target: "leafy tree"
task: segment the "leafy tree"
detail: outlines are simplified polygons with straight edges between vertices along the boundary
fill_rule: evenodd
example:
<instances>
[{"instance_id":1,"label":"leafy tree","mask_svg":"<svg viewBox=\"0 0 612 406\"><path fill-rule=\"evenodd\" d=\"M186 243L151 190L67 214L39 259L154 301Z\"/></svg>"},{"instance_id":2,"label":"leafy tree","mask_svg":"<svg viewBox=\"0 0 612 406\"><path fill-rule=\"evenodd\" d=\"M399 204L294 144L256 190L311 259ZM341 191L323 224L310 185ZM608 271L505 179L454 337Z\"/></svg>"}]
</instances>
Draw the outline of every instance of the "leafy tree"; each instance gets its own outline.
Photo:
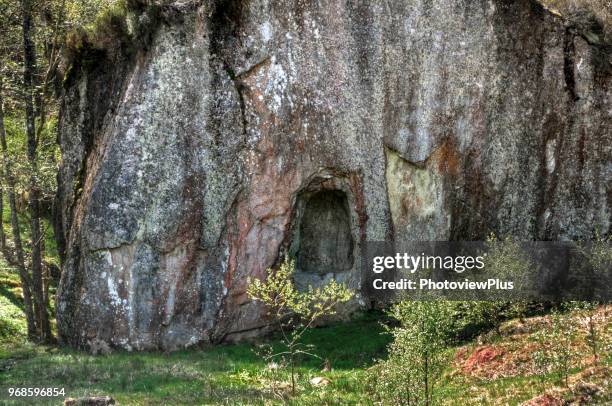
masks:
<instances>
[{"instance_id":1,"label":"leafy tree","mask_svg":"<svg viewBox=\"0 0 612 406\"><path fill-rule=\"evenodd\" d=\"M292 276L295 270L295 261L286 259L277 271L268 270L268 275L265 281L256 279L251 282L247 292L249 297L261 303L267 308L269 316L273 319L282 335L281 341L283 349L277 352L270 348L263 355L266 361L280 360L289 364L290 371L292 395L296 390L296 368L299 356L304 355L318 357L314 352L314 348L303 343L303 335L321 319L335 314L339 305L347 302L353 297L353 293L346 287L333 280L324 286L316 288L309 287L306 292L299 292L293 283Z\"/></svg>"},{"instance_id":2,"label":"leafy tree","mask_svg":"<svg viewBox=\"0 0 612 406\"><path fill-rule=\"evenodd\" d=\"M557 377L558 381L568 387L568 378L572 367L578 359L578 353L574 345L578 332L578 328L575 322L569 314L565 313L558 309L554 309L550 316L551 322L547 328L538 331L534 336L539 345L539 349L534 354L534 359L537 366L544 372L553 372Z\"/></svg>"},{"instance_id":3,"label":"leafy tree","mask_svg":"<svg viewBox=\"0 0 612 406\"><path fill-rule=\"evenodd\" d=\"M52 341L48 309L49 305L49 270L45 262L45 224L49 223L50 207L56 188L55 182L59 152L55 141L58 105L56 97L52 90L58 66L62 57L66 34L71 30L91 24L101 10L113 4L115 0L0 0L0 25L2 29L0 40L0 133L2 140L2 185L0 196L0 208L4 209L4 197L8 200L12 232L6 235L0 223L0 247L5 260L19 272L23 295L24 309L28 323L28 336L31 340ZM29 223L29 232L24 232L20 224L25 218Z\"/></svg>"},{"instance_id":4,"label":"leafy tree","mask_svg":"<svg viewBox=\"0 0 612 406\"><path fill-rule=\"evenodd\" d=\"M32 252L31 257L32 279L32 286L36 321L40 339L44 341L51 341L51 333L49 317L47 310L47 305L44 300L42 266L42 234L40 224L40 192L36 175L38 166L37 157L38 143L36 133L36 117L34 107L34 90L36 85L34 76L36 69L36 53L33 30L32 0L22 0L22 26L24 55L23 88L25 111L25 123L27 138L27 154L30 167L29 192L30 228ZM39 109L43 103L39 101Z\"/></svg>"},{"instance_id":5,"label":"leafy tree","mask_svg":"<svg viewBox=\"0 0 612 406\"><path fill-rule=\"evenodd\" d=\"M8 262L16 266L19 272L20 280L22 288L24 303L24 310L26 317L28 333L28 339L36 339L36 328L32 298L31 288L32 284L25 262L25 256L20 233L20 228L17 213L15 191L15 180L8 156L7 149L6 132L4 122L4 115L2 91L2 79L0 76L0 142L2 149L3 173L4 182L8 185L8 198L10 207L11 223L16 259L8 251L8 249L3 242L3 254L8 260Z\"/></svg>"},{"instance_id":6,"label":"leafy tree","mask_svg":"<svg viewBox=\"0 0 612 406\"><path fill-rule=\"evenodd\" d=\"M596 290L600 290L604 297L609 293L605 290L610 289L606 282L610 280L610 274L612 270L612 236L602 236L598 231L593 241L586 245L583 243L578 244L578 248L586 258L588 263L592 268L598 281L602 283L596 285ZM600 337L601 335L595 322L596 311L601 303L595 302L578 301L571 304L572 308L578 312L578 314L586 318L587 323L587 332L586 341L590 348L593 358L593 362L596 366L600 358L600 353L603 346Z\"/></svg>"},{"instance_id":7,"label":"leafy tree","mask_svg":"<svg viewBox=\"0 0 612 406\"><path fill-rule=\"evenodd\" d=\"M537 272L536 266L518 241L510 237L498 238L492 234L486 239L487 254L485 262L485 277L513 281L515 291L520 291L522 295L527 295L529 291L534 285L531 279ZM470 314L472 318L491 324L499 335L499 328L503 320L514 317L525 318L529 303L526 297L509 300L493 300L474 302L470 306Z\"/></svg>"},{"instance_id":8,"label":"leafy tree","mask_svg":"<svg viewBox=\"0 0 612 406\"><path fill-rule=\"evenodd\" d=\"M600 334L599 329L595 321L596 311L599 304L592 302L583 302L576 302L574 306L580 316L586 317L586 325L587 329L586 334L586 342L590 349L593 359L593 364L597 365L600 358L599 354L600 346Z\"/></svg>"},{"instance_id":9,"label":"leafy tree","mask_svg":"<svg viewBox=\"0 0 612 406\"><path fill-rule=\"evenodd\" d=\"M451 301L402 301L392 308L391 315L400 322L400 326L391 330L394 339L389 348L389 356L387 360L379 362L371 371L374 391L383 404L408 405L430 405L434 403L435 399L437 384L449 362L449 353L446 349L456 333L455 314L456 307Z\"/></svg>"}]
</instances>

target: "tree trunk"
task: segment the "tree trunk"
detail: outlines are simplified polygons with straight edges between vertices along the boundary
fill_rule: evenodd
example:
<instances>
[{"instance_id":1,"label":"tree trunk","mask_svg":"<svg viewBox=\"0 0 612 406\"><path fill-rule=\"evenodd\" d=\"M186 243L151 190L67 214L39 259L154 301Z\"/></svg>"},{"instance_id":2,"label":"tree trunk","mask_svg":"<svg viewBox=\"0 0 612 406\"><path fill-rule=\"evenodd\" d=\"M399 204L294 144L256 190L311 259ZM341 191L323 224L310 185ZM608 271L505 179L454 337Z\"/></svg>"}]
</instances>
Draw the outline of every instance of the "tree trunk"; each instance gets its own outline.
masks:
<instances>
[{"instance_id":1,"label":"tree trunk","mask_svg":"<svg viewBox=\"0 0 612 406\"><path fill-rule=\"evenodd\" d=\"M35 124L35 115L33 102L34 88L34 75L36 67L36 57L34 43L32 36L33 25L32 16L32 5L31 0L22 0L23 14L23 32L24 64L23 79L26 119L27 153L30 166L30 181L29 192L30 220L32 251L32 286L36 317L40 331L41 340L47 342L52 339L48 314L44 299L44 286L42 278L42 262L41 247L42 235L40 225L39 190L36 177L37 173L37 144Z\"/></svg>"},{"instance_id":2,"label":"tree trunk","mask_svg":"<svg viewBox=\"0 0 612 406\"><path fill-rule=\"evenodd\" d=\"M589 310L588 319L588 324L590 340L592 354L593 356L593 364L597 367L599 358L598 355L598 340L596 328L594 318L597 307L593 307L595 308Z\"/></svg>"},{"instance_id":3,"label":"tree trunk","mask_svg":"<svg viewBox=\"0 0 612 406\"><path fill-rule=\"evenodd\" d=\"M12 173L11 163L8 158L6 135L4 124L3 104L2 93L2 78L0 78L0 143L2 150L2 157L4 169L3 173L7 186L12 232L15 249L16 263L19 273L24 303L24 311L26 316L28 333L28 337L31 341L37 338L37 329L35 321L32 303L31 286L32 286L28 272L25 265L25 259L23 247L20 234L20 229L17 211L15 193L15 180Z\"/></svg>"},{"instance_id":4,"label":"tree trunk","mask_svg":"<svg viewBox=\"0 0 612 406\"><path fill-rule=\"evenodd\" d=\"M3 214L4 208L3 201L4 195L3 184L0 184L0 249L3 253L7 253L6 241L6 237L4 231L4 221ZM3 117L0 117L0 118L3 122Z\"/></svg>"},{"instance_id":5,"label":"tree trunk","mask_svg":"<svg viewBox=\"0 0 612 406\"><path fill-rule=\"evenodd\" d=\"M429 360L427 351L426 350L424 357L424 377L425 399L425 405L428 406L430 403L430 399L428 379L429 373L429 365L428 360Z\"/></svg>"}]
</instances>

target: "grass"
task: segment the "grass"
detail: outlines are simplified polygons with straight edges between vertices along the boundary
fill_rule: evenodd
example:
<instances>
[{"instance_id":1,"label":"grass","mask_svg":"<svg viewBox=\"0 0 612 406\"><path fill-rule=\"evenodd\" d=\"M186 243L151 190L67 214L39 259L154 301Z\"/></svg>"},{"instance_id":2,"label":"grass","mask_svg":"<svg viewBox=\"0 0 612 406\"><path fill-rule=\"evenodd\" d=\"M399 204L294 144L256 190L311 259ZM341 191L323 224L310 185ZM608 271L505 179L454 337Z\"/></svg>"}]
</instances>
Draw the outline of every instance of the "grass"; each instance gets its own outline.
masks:
<instances>
[{"instance_id":1,"label":"grass","mask_svg":"<svg viewBox=\"0 0 612 406\"><path fill-rule=\"evenodd\" d=\"M22 302L21 289L17 272L12 268L6 265L3 259L0 262L0 355L4 348L25 342L27 335L27 329L22 307Z\"/></svg>"},{"instance_id":2,"label":"grass","mask_svg":"<svg viewBox=\"0 0 612 406\"><path fill-rule=\"evenodd\" d=\"M442 387L440 394L442 404L485 405L519 405L528 400L545 393L569 402L574 401L584 395L583 388L590 386L599 388L600 392L590 401L575 404L612 404L612 390L610 376L612 369L612 354L611 350L612 329L611 306L599 307L596 313L600 359L597 367L593 365L590 349L586 343L585 315L575 310L566 314L576 323L583 326L572 342L572 348L575 352L571 362L572 367L569 372L570 389L563 387L559 374L547 369L542 370L534 361L535 352L540 348L535 336L550 320L549 316L534 317L521 321L515 319L502 323L501 330L506 331L499 335L486 334L478 340L456 349L454 363L447 375L448 379ZM476 369L469 373L464 369L469 363L470 355L474 355L477 349L493 349L500 354L491 360L478 362ZM525 327L511 332L512 327Z\"/></svg>"},{"instance_id":3,"label":"grass","mask_svg":"<svg viewBox=\"0 0 612 406\"><path fill-rule=\"evenodd\" d=\"M387 320L380 312L367 312L352 321L311 330L305 337L306 343L316 345L317 353L331 361L332 371L321 372L322 361L315 358L302 359L298 372L298 394L294 397L280 397L271 389L273 381L277 389L289 381L288 371L271 369L256 353L258 343L251 343L185 350L168 354L160 353L130 353L122 351L96 356L65 348L36 346L15 339L0 347L0 387L62 387L66 389L66 396L75 397L110 395L121 405L223 405L227 404L254 405L282 404L299 405L363 405L374 404L366 389L367 369L377 359L384 358L390 338L384 331L382 323ZM461 372L461 366L455 363L447 371L438 391L438 403L445 405L517 405L555 387L557 378L553 373L536 374L532 372L509 376L484 377ZM504 349L507 354L526 354L530 338L529 334L494 337L483 345ZM7 308L14 306L13 315L18 314L18 308L0 292L2 300L2 320L7 316ZM467 356L483 344L470 342L463 346L449 349L452 354L465 347ZM318 387L309 384L309 379L320 376L330 379L329 385ZM279 346L278 337L271 337L264 342ZM58 398L35 404L60 404ZM585 370L584 365L573 369L572 374ZM605 392L605 401L611 400L609 388ZM18 330L25 329L17 316ZM0 273L0 280L6 282L6 275ZM603 363L609 366L611 360L609 356Z\"/></svg>"},{"instance_id":4,"label":"grass","mask_svg":"<svg viewBox=\"0 0 612 406\"><path fill-rule=\"evenodd\" d=\"M50 387L66 387L67 395L73 397L109 394L121 404L137 405L186 404L267 404L279 400L269 389L269 371L255 352L256 344L241 344L204 349L186 350L169 354L116 352L110 355L96 356L63 348L22 345L10 351L0 352L0 386L34 387L44 385ZM367 313L353 321L329 327L317 328L307 334L306 342L317 345L318 351L331 361L332 371L321 373L322 362L315 358L304 359L298 371L300 386L299 395L291 400L289 404L362 404L361 392L366 368L376 359L383 356L389 337L383 333L379 313ZM332 382L324 388L315 388L307 383L314 376L324 376ZM288 380L288 374L280 372L279 381Z\"/></svg>"},{"instance_id":5,"label":"grass","mask_svg":"<svg viewBox=\"0 0 612 406\"><path fill-rule=\"evenodd\" d=\"M116 352L109 355L95 356L65 348L37 346L26 342L26 325L22 309L21 289L17 272L0 259L0 390L9 387L66 387L66 396L77 397L109 394L120 404L136 405L189 404L267 404L280 401L269 389L271 372L255 351L258 346L254 343L182 351L169 354ZM312 330L304 337L307 343L316 345L318 353L331 361L333 371L321 373L322 361L315 358L303 359L298 370L300 385L299 396L291 400L290 404L360 404L365 370L377 358L383 357L390 337L382 332L381 313L369 312L350 322ZM314 388L307 383L310 378L323 375L332 382L324 388ZM289 381L288 373L281 372L275 380ZM35 404L60 404L57 398ZM0 404L4 405L3 398L0 393ZM279 345L272 336L272 342Z\"/></svg>"},{"instance_id":6,"label":"grass","mask_svg":"<svg viewBox=\"0 0 612 406\"><path fill-rule=\"evenodd\" d=\"M443 404L482 405L493 405L497 404L510 405L518 405L538 395L542 394L545 390L555 386L555 374L550 374L498 378L493 380L487 380L460 376L452 381L443 386L440 395Z\"/></svg>"}]
</instances>

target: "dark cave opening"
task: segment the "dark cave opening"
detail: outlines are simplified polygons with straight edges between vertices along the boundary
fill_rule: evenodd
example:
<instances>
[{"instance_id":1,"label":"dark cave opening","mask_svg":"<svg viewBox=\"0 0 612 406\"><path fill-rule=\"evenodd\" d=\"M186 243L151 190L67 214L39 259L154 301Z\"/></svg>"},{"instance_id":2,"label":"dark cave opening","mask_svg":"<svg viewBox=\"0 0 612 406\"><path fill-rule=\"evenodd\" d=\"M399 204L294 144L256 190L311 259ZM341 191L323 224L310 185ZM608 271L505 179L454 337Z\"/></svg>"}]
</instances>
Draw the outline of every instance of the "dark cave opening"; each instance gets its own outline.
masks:
<instances>
[{"instance_id":1,"label":"dark cave opening","mask_svg":"<svg viewBox=\"0 0 612 406\"><path fill-rule=\"evenodd\" d=\"M322 275L349 271L353 265L353 249L354 243L351 231L349 206L346 193L336 190L322 190L309 197L305 204L299 227L300 240L297 255L297 266L300 271Z\"/></svg>"}]
</instances>

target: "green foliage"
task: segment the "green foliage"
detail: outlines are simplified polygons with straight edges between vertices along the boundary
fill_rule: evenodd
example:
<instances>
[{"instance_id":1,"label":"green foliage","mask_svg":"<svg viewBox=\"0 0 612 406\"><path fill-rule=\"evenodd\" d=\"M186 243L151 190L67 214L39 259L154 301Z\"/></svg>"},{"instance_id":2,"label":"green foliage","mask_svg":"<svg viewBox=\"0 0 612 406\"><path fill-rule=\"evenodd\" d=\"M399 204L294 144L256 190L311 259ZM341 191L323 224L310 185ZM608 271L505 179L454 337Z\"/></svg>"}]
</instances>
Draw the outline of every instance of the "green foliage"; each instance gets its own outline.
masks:
<instances>
[{"instance_id":1,"label":"green foliage","mask_svg":"<svg viewBox=\"0 0 612 406\"><path fill-rule=\"evenodd\" d=\"M257 279L252 281L247 291L249 297L262 303L267 309L269 315L278 326L282 336L283 350L277 351L268 345L259 352L266 361L281 361L274 367L288 365L291 373L291 391L294 395L296 388L295 369L300 355L318 357L314 352L314 346L303 344L303 336L320 319L334 315L339 304L346 303L352 298L353 294L349 289L333 280L324 286L315 288L309 287L307 292L300 292L296 289L292 279L295 268L294 260L285 260L277 271L268 270L268 275L265 281Z\"/></svg>"},{"instance_id":2,"label":"green foliage","mask_svg":"<svg viewBox=\"0 0 612 406\"><path fill-rule=\"evenodd\" d=\"M467 301L463 302L454 302L457 309L457 331L473 330L476 332L493 328L499 334L499 327L503 321L513 318L518 318L522 319L525 317L529 303L524 301L516 301L512 302L506 301Z\"/></svg>"},{"instance_id":3,"label":"green foliage","mask_svg":"<svg viewBox=\"0 0 612 406\"><path fill-rule=\"evenodd\" d=\"M605 237L597 234L595 239L591 244L588 257L591 265L596 272L602 274L609 276L612 271L612 235Z\"/></svg>"},{"instance_id":4,"label":"green foliage","mask_svg":"<svg viewBox=\"0 0 612 406\"><path fill-rule=\"evenodd\" d=\"M486 248L485 273L483 274L486 279L493 278L512 281L515 289L526 293L533 285L531 278L537 271L536 266L522 248L520 243L514 239L509 237L499 239L493 234L486 239ZM461 318L464 324L479 325L485 327L493 327L497 331L502 321L515 317L523 318L527 312L529 304L526 299L519 300L504 300L470 301L462 302L463 313Z\"/></svg>"},{"instance_id":5,"label":"green foliage","mask_svg":"<svg viewBox=\"0 0 612 406\"><path fill-rule=\"evenodd\" d=\"M365 385L374 372L371 368L373 358L386 358L385 350L392 336L385 334L380 321L386 321L378 312L368 312L352 321L308 330L304 336L304 345L314 345L331 360L332 371L320 372L321 362L315 358L304 358L295 372L303 383L295 397L280 399L270 390L270 373L266 369L266 362L253 352L254 344L247 343L186 350L170 353L131 353L120 351L107 355L94 356L65 348L34 346L25 344L0 346L0 374L4 386L33 386L43 380L49 386L65 386L70 397L110 395L120 404L137 405L177 404L246 405L379 405L377 396ZM553 372L536 375L525 374L484 379L449 372L438 384L435 399L439 404L462 405L518 405L554 387L559 379ZM498 346L511 344L523 356L529 345L530 335L521 334L517 336L499 337ZM331 381L328 385L318 387L306 383L313 376L323 376ZM290 378L288 369L280 368L274 372L277 382L287 382ZM266 342L279 351L284 347L278 333ZM611 400L609 391L601 394L592 404L609 404ZM39 399L37 404L57 405L57 399ZM585 378L586 382L605 388L606 383ZM402 383L401 374L395 374L398 384ZM602 365L608 365L612 359L602 359ZM0 272L0 287L5 282ZM580 372L584 367L577 367L573 372ZM390 400L383 405L397 405ZM478 344L470 343L469 348L476 348ZM456 348L448 348L450 354Z\"/></svg>"},{"instance_id":6,"label":"green foliage","mask_svg":"<svg viewBox=\"0 0 612 406\"><path fill-rule=\"evenodd\" d=\"M477 332L487 329L493 328L497 329L504 318L508 309L508 305L506 302L484 301L471 301L467 302L457 302L458 313L457 320L458 330L464 329L468 329L472 326L475 327Z\"/></svg>"},{"instance_id":7,"label":"green foliage","mask_svg":"<svg viewBox=\"0 0 612 406\"><path fill-rule=\"evenodd\" d=\"M585 340L591 351L593 358L593 362L596 366L600 357L600 333L594 319L598 304L590 302L575 302L574 306L573 306L577 313L586 319L587 331Z\"/></svg>"},{"instance_id":8,"label":"green foliage","mask_svg":"<svg viewBox=\"0 0 612 406\"><path fill-rule=\"evenodd\" d=\"M253 280L248 289L248 293L251 298L261 302L268 308L270 314L278 321L282 321L289 317L298 316L301 320L305 320L312 324L323 316L333 315L338 304L346 302L351 299L353 294L349 289L333 280L324 286L316 288L309 287L308 292L300 292L295 288L292 278L295 271L295 262L291 260L285 260L277 271L268 270L268 276L264 282L258 279Z\"/></svg>"},{"instance_id":9,"label":"green foliage","mask_svg":"<svg viewBox=\"0 0 612 406\"><path fill-rule=\"evenodd\" d=\"M577 360L579 354L576 349L574 344L578 333L578 327L575 319L571 315L556 309L551 313L551 322L549 326L537 332L534 336L539 345L539 349L535 352L534 357L536 364L540 369L542 373L549 372L553 373L557 378L558 382L568 387L568 380L569 374L574 365Z\"/></svg>"},{"instance_id":10,"label":"green foliage","mask_svg":"<svg viewBox=\"0 0 612 406\"><path fill-rule=\"evenodd\" d=\"M573 256L570 268L569 280L576 291L576 297L583 291L583 297L596 301L605 301L609 296L609 285L612 280L612 235L602 236L599 231L596 231L594 238L588 241L580 241L575 245L577 255Z\"/></svg>"},{"instance_id":11,"label":"green foliage","mask_svg":"<svg viewBox=\"0 0 612 406\"><path fill-rule=\"evenodd\" d=\"M79 25L67 33L64 49L64 56L69 66L75 63L77 63L86 68L93 66L100 60L107 57L107 53L114 55L126 48L126 44L130 43L130 35L128 27L127 10L123 2L115 2L106 7L96 14L95 19L89 24L83 25ZM70 76L71 70L69 70L64 80L68 80Z\"/></svg>"},{"instance_id":12,"label":"green foliage","mask_svg":"<svg viewBox=\"0 0 612 406\"><path fill-rule=\"evenodd\" d=\"M612 352L612 343L608 342L601 338L605 336L601 326L599 326L595 319L597 315L600 304L595 302L577 301L564 303L563 308L579 318L577 319L582 322L585 335L584 340L590 350L593 364L598 365L601 359L609 357Z\"/></svg>"},{"instance_id":13,"label":"green foliage","mask_svg":"<svg viewBox=\"0 0 612 406\"><path fill-rule=\"evenodd\" d=\"M349 404L364 404L363 390L365 370L375 357L381 357L389 339L382 331L379 312L370 312L349 322L308 330L304 336L304 344L317 346L330 360L334 368L324 374L332 382L322 389L305 383L298 395L287 402L280 401L269 389L269 382L266 378L266 362L253 352L254 345L247 343L166 353L131 353L119 351L106 356L95 356L65 348L33 347L9 347L4 352L0 345L0 368L3 385L24 386L44 382L49 385L66 387L68 396L75 397L102 395L110 395L120 404L132 405L157 404L187 405L192 404L223 405L253 405L290 404L294 405ZM320 360L313 358L303 360L295 372L306 381L315 373L319 374ZM276 372L278 381L290 380L289 370L281 369ZM277 336L268 343L278 349L284 347ZM52 399L46 404L56 405L58 400ZM351 345L337 345L349 341Z\"/></svg>"},{"instance_id":14,"label":"green foliage","mask_svg":"<svg viewBox=\"0 0 612 406\"><path fill-rule=\"evenodd\" d=\"M93 22L99 14L112 7L119 1L116 0L67 0L65 6L65 17L66 25L70 28L74 28L80 26L87 26Z\"/></svg>"},{"instance_id":15,"label":"green foliage","mask_svg":"<svg viewBox=\"0 0 612 406\"><path fill-rule=\"evenodd\" d=\"M57 186L56 180L57 172L57 167L60 156L59 149L55 141L57 125L57 119L53 117L47 120L43 129L40 134L38 142L37 169L35 176L43 199L52 199L55 193ZM9 164L16 181L16 195L26 197L31 173L31 167L26 156L27 142L24 127L24 121L23 117L13 116L5 116L4 122L7 135L8 153Z\"/></svg>"},{"instance_id":16,"label":"green foliage","mask_svg":"<svg viewBox=\"0 0 612 406\"><path fill-rule=\"evenodd\" d=\"M462 340L484 330L493 328L497 330L502 321L509 318L524 316L524 304L501 301L403 301L392 308L390 315L400 322L400 326L390 330L394 340L388 348L389 356L387 360L380 360L369 372L369 391L379 399L382 404L405 405L425 405L434 404L440 395L440 380L450 363L451 348ZM451 382L445 382L443 386L448 386Z\"/></svg>"},{"instance_id":17,"label":"green foliage","mask_svg":"<svg viewBox=\"0 0 612 406\"><path fill-rule=\"evenodd\" d=\"M17 343L22 343L26 340L27 334L27 328L22 308L20 282L16 271L7 265L4 260L0 259L0 348Z\"/></svg>"},{"instance_id":18,"label":"green foliage","mask_svg":"<svg viewBox=\"0 0 612 406\"><path fill-rule=\"evenodd\" d=\"M371 372L372 390L383 404L406 405L429 405L433 403L436 397L436 389L444 370L449 364L449 353L447 348L452 341L456 332L456 326L454 322L455 306L452 302L440 301L403 301L393 307L391 315L400 322L400 326L391 330L394 339L389 348L389 359L380 362Z\"/></svg>"},{"instance_id":19,"label":"green foliage","mask_svg":"<svg viewBox=\"0 0 612 406\"><path fill-rule=\"evenodd\" d=\"M75 63L87 68L94 66L105 58L111 60L120 54L128 56L148 47L160 23L162 2L153 2L137 0L116 0L104 2L98 1L100 7L95 14L91 22L75 26L66 36L64 54L68 68L64 81L67 82L71 77Z\"/></svg>"},{"instance_id":20,"label":"green foliage","mask_svg":"<svg viewBox=\"0 0 612 406\"><path fill-rule=\"evenodd\" d=\"M129 41L130 35L128 25L127 16L128 12L127 8L123 2L116 2L110 7L98 14L93 24L88 27L90 36L89 39L95 48L100 49L111 50L112 47L121 46L124 42Z\"/></svg>"},{"instance_id":21,"label":"green foliage","mask_svg":"<svg viewBox=\"0 0 612 406\"><path fill-rule=\"evenodd\" d=\"M485 263L486 277L510 280L514 282L515 289L527 290L531 285L530 276L534 274L536 270L536 266L521 247L521 243L510 237L499 239L492 233L486 240L487 254Z\"/></svg>"}]
</instances>

